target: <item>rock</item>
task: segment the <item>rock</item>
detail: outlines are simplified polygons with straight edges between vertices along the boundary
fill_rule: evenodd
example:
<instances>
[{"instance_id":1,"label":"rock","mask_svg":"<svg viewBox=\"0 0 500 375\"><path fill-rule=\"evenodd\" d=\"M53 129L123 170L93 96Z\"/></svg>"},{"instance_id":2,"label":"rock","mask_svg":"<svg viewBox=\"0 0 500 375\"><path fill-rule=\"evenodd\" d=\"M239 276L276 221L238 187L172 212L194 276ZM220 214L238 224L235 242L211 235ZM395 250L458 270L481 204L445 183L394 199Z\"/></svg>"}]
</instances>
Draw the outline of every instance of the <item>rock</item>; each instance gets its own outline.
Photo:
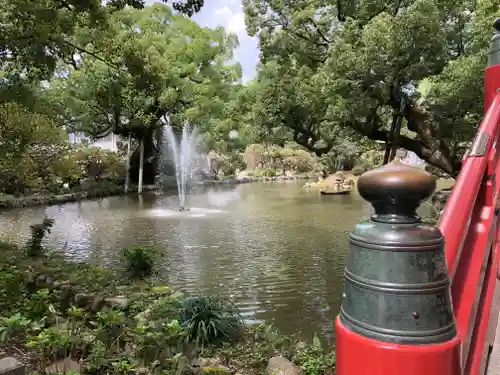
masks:
<instances>
[{"instance_id":1,"label":"rock","mask_svg":"<svg viewBox=\"0 0 500 375\"><path fill-rule=\"evenodd\" d=\"M25 370L25 366L21 362L16 359L12 357L8 357L0 359L0 374L3 375L25 375L26 371Z\"/></svg>"},{"instance_id":2,"label":"rock","mask_svg":"<svg viewBox=\"0 0 500 375\"><path fill-rule=\"evenodd\" d=\"M218 357L214 358L201 358L203 357L195 359L190 363L195 367L208 368L213 368L218 367L222 365L221 361Z\"/></svg>"},{"instance_id":3,"label":"rock","mask_svg":"<svg viewBox=\"0 0 500 375\"><path fill-rule=\"evenodd\" d=\"M303 350L307 347L307 343L303 341L297 341L295 345L295 349L298 351Z\"/></svg>"},{"instance_id":4,"label":"rock","mask_svg":"<svg viewBox=\"0 0 500 375\"><path fill-rule=\"evenodd\" d=\"M102 297L98 296L95 296L93 300L90 308L92 312L96 312L100 311L103 307L105 303L105 301Z\"/></svg>"},{"instance_id":5,"label":"rock","mask_svg":"<svg viewBox=\"0 0 500 375\"><path fill-rule=\"evenodd\" d=\"M53 287L56 288L60 288L64 286L70 285L70 281L68 280L58 280L53 283Z\"/></svg>"},{"instance_id":6,"label":"rock","mask_svg":"<svg viewBox=\"0 0 500 375\"><path fill-rule=\"evenodd\" d=\"M86 307L89 305L89 300L92 300L87 294L81 293L77 293L74 298L74 302L77 307L85 308Z\"/></svg>"},{"instance_id":7,"label":"rock","mask_svg":"<svg viewBox=\"0 0 500 375\"><path fill-rule=\"evenodd\" d=\"M266 371L268 375L300 375L300 368L285 358L281 356L278 356L270 358Z\"/></svg>"},{"instance_id":8,"label":"rock","mask_svg":"<svg viewBox=\"0 0 500 375\"><path fill-rule=\"evenodd\" d=\"M80 372L81 370L81 365L77 362L69 358L66 358L66 359L55 362L50 365L45 369L46 373L66 373L70 371L75 372Z\"/></svg>"},{"instance_id":9,"label":"rock","mask_svg":"<svg viewBox=\"0 0 500 375\"><path fill-rule=\"evenodd\" d=\"M151 309L147 309L139 313L135 316L135 320L139 322L143 322L147 321L151 312Z\"/></svg>"},{"instance_id":10,"label":"rock","mask_svg":"<svg viewBox=\"0 0 500 375\"><path fill-rule=\"evenodd\" d=\"M109 306L114 307L122 308L126 308L128 304L128 299L124 296L118 296L114 297L106 298L105 301Z\"/></svg>"},{"instance_id":11,"label":"rock","mask_svg":"<svg viewBox=\"0 0 500 375\"><path fill-rule=\"evenodd\" d=\"M45 285L46 281L46 276L44 275L39 275L36 280L36 284L37 286L41 286Z\"/></svg>"},{"instance_id":12,"label":"rock","mask_svg":"<svg viewBox=\"0 0 500 375\"><path fill-rule=\"evenodd\" d=\"M54 282L52 278L47 276L45 281L46 285L50 288L54 286L53 285Z\"/></svg>"}]
</instances>

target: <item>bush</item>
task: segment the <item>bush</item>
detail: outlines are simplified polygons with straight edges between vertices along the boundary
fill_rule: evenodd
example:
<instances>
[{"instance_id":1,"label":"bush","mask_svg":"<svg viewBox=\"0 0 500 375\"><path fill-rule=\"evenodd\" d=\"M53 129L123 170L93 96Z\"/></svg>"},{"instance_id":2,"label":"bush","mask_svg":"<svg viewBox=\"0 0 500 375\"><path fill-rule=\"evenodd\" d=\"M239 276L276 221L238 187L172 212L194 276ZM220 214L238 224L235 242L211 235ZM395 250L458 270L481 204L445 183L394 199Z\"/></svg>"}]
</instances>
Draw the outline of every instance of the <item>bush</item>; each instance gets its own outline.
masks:
<instances>
[{"instance_id":1,"label":"bush","mask_svg":"<svg viewBox=\"0 0 500 375\"><path fill-rule=\"evenodd\" d=\"M136 246L131 248L126 248L122 250L123 256L125 260L127 270L133 278L144 278L152 275L155 263L157 252L153 247L141 246Z\"/></svg>"},{"instance_id":2,"label":"bush","mask_svg":"<svg viewBox=\"0 0 500 375\"><path fill-rule=\"evenodd\" d=\"M265 177L273 177L277 175L276 171L274 169L270 168L267 168L263 170L262 175Z\"/></svg>"},{"instance_id":3,"label":"bush","mask_svg":"<svg viewBox=\"0 0 500 375\"><path fill-rule=\"evenodd\" d=\"M196 296L185 298L182 305L181 314L181 324L186 330L187 338L189 342L194 343L197 347L202 348L212 344L217 344L235 339L241 335L243 328L241 317L231 302L217 297L209 296Z\"/></svg>"},{"instance_id":4,"label":"bush","mask_svg":"<svg viewBox=\"0 0 500 375\"><path fill-rule=\"evenodd\" d=\"M42 243L45 236L50 233L55 221L51 218L45 217L42 222L38 224L34 224L30 226L31 230L31 237L28 241L26 248L27 255L31 257L36 257L41 255L43 251Z\"/></svg>"},{"instance_id":5,"label":"bush","mask_svg":"<svg viewBox=\"0 0 500 375\"><path fill-rule=\"evenodd\" d=\"M298 351L294 359L295 362L300 365L302 375L321 375L334 368L335 364L335 356L334 352L330 352L326 353L323 349L320 341L317 336L314 336L312 344Z\"/></svg>"}]
</instances>

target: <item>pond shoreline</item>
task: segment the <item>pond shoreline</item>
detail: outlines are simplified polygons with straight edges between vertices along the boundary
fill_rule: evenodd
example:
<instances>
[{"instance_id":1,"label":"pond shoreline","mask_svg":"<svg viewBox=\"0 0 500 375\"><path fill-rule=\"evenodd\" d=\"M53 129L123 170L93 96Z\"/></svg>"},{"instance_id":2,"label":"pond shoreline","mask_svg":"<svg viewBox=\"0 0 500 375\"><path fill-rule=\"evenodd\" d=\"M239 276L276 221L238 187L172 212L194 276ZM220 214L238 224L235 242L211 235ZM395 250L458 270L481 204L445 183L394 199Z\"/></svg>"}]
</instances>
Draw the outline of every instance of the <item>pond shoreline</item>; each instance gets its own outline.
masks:
<instances>
[{"instance_id":1,"label":"pond shoreline","mask_svg":"<svg viewBox=\"0 0 500 375\"><path fill-rule=\"evenodd\" d=\"M124 185L117 185L111 186L107 185L102 187L98 186L87 191L72 192L61 194L45 194L17 197L8 195L0 196L0 210L5 209L13 209L44 205L45 206L55 205L92 199L99 198L128 195L137 194L137 187L133 186L128 193L124 193ZM197 185L202 186L232 185L257 182L283 181L288 180L302 180L309 179L309 176L295 176L291 177L285 176L277 176L273 177L251 177L235 178L219 180L209 180L197 182ZM161 189L155 185L143 185L143 193L152 192ZM175 189L175 186L163 187L163 190L171 189Z\"/></svg>"}]
</instances>

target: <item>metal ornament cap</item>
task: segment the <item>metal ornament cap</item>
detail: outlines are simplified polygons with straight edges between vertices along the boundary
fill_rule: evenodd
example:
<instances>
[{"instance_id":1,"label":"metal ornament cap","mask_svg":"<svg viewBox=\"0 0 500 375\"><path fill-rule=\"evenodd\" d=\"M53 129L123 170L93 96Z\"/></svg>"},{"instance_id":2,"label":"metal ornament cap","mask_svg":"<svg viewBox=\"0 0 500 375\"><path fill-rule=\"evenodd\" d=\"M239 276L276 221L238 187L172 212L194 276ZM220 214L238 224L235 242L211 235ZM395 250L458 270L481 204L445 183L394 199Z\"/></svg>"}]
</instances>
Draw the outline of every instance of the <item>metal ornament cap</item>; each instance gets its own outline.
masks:
<instances>
[{"instance_id":1,"label":"metal ornament cap","mask_svg":"<svg viewBox=\"0 0 500 375\"><path fill-rule=\"evenodd\" d=\"M358 189L362 197L371 202L376 211L370 220L359 223L349 237L349 247L345 270L344 296L339 319L343 326L363 337L383 342L414 345L426 345L446 342L456 337L456 331L449 287L449 279L444 251L444 238L438 228L421 222L416 212L421 202L432 194L436 186L435 179L428 173L420 169L407 166L397 161L363 174L358 181Z\"/></svg>"},{"instance_id":2,"label":"metal ornament cap","mask_svg":"<svg viewBox=\"0 0 500 375\"><path fill-rule=\"evenodd\" d=\"M488 66L500 65L500 18L497 18L494 23L494 27L495 31L493 36L491 40L490 51L490 52L488 56Z\"/></svg>"},{"instance_id":3,"label":"metal ornament cap","mask_svg":"<svg viewBox=\"0 0 500 375\"><path fill-rule=\"evenodd\" d=\"M420 222L420 218L416 213L417 208L420 206L421 202L429 198L435 190L437 184L433 176L421 169L404 165L400 161L396 160L384 166L364 173L359 179L357 184L359 193L363 198L371 203L375 211L370 219L377 222L398 223L413 223Z\"/></svg>"}]
</instances>

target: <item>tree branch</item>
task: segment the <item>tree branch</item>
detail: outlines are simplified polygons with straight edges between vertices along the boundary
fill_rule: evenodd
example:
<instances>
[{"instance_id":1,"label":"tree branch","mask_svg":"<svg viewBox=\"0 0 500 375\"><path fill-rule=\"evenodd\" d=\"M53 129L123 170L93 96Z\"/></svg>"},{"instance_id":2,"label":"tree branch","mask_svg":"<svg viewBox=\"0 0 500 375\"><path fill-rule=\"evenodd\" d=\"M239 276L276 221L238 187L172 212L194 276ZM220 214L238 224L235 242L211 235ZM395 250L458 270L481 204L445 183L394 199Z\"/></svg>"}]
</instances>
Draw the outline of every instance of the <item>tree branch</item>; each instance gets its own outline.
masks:
<instances>
[{"instance_id":1,"label":"tree branch","mask_svg":"<svg viewBox=\"0 0 500 375\"><path fill-rule=\"evenodd\" d=\"M110 67L111 67L115 69L120 70L120 67L115 64L108 61L94 53L89 51L82 47L76 45L62 38L61 42L73 48L82 53L87 54L102 62ZM52 41L56 42L55 40Z\"/></svg>"},{"instance_id":2,"label":"tree branch","mask_svg":"<svg viewBox=\"0 0 500 375\"><path fill-rule=\"evenodd\" d=\"M320 36L328 45L331 44L331 40L328 39L321 31L318 26L315 22L313 18L312 17L308 17L309 21L312 23L315 28L315 29Z\"/></svg>"}]
</instances>

